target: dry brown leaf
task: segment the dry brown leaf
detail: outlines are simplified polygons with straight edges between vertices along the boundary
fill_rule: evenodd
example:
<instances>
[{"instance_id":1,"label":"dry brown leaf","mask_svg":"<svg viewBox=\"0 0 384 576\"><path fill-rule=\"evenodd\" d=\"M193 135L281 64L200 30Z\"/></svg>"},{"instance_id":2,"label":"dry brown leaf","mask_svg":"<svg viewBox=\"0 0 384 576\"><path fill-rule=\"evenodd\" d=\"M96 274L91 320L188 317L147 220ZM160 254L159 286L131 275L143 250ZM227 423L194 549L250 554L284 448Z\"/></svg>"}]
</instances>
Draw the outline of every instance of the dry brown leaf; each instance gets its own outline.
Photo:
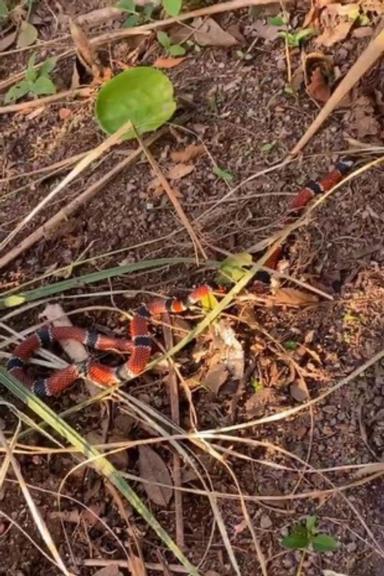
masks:
<instances>
[{"instance_id":1,"label":"dry brown leaf","mask_svg":"<svg viewBox=\"0 0 384 576\"><path fill-rule=\"evenodd\" d=\"M230 47L238 44L238 41L230 34L222 29L213 18L209 18L204 21L200 18L198 18L193 21L193 26L196 30L193 35L193 37L196 43L201 46L215 46Z\"/></svg>"},{"instance_id":2,"label":"dry brown leaf","mask_svg":"<svg viewBox=\"0 0 384 576\"><path fill-rule=\"evenodd\" d=\"M168 177L172 180L176 180L181 179L190 174L195 168L196 167L192 164L188 164L180 163L174 166L170 169L168 173Z\"/></svg>"},{"instance_id":3,"label":"dry brown leaf","mask_svg":"<svg viewBox=\"0 0 384 576\"><path fill-rule=\"evenodd\" d=\"M365 27L360 27L356 29L352 32L352 36L353 38L357 38L359 39L369 37L373 35L373 31L371 27L367 26L363 26Z\"/></svg>"},{"instance_id":4,"label":"dry brown leaf","mask_svg":"<svg viewBox=\"0 0 384 576\"><path fill-rule=\"evenodd\" d=\"M144 564L142 559L136 555L130 554L128 560L128 568L130 572L131 576L147 576L147 572Z\"/></svg>"},{"instance_id":5,"label":"dry brown leaf","mask_svg":"<svg viewBox=\"0 0 384 576\"><path fill-rule=\"evenodd\" d=\"M257 20L252 26L252 28L260 38L264 39L268 43L272 42L281 36L281 32L279 28L280 27L265 23L261 20Z\"/></svg>"},{"instance_id":6,"label":"dry brown leaf","mask_svg":"<svg viewBox=\"0 0 384 576\"><path fill-rule=\"evenodd\" d=\"M17 30L14 31L9 33L2 38L0 40L0 52L2 52L6 50L13 44L16 39L17 34Z\"/></svg>"},{"instance_id":7,"label":"dry brown leaf","mask_svg":"<svg viewBox=\"0 0 384 576\"><path fill-rule=\"evenodd\" d=\"M326 76L324 75L320 66L317 66L312 72L310 82L307 87L307 91L310 96L315 100L322 103L326 102L329 98L331 94L331 89L328 83Z\"/></svg>"},{"instance_id":8,"label":"dry brown leaf","mask_svg":"<svg viewBox=\"0 0 384 576\"><path fill-rule=\"evenodd\" d=\"M318 302L318 297L311 293L302 291L295 288L281 288L272 296L270 296L268 300L271 300L273 304L286 305L286 306L301 307L307 306Z\"/></svg>"},{"instance_id":9,"label":"dry brown leaf","mask_svg":"<svg viewBox=\"0 0 384 576\"><path fill-rule=\"evenodd\" d=\"M315 40L315 44L319 46L322 45L330 48L332 45L345 39L348 35L356 20L350 16L358 9L358 5L354 3L346 6L339 3L334 3L326 6L322 11L320 15L319 24L323 32Z\"/></svg>"},{"instance_id":10,"label":"dry brown leaf","mask_svg":"<svg viewBox=\"0 0 384 576\"><path fill-rule=\"evenodd\" d=\"M367 96L361 96L353 101L350 114L348 116L348 123L350 128L359 140L360 139L369 136L376 136L380 134L381 128L380 124L375 115L375 110L373 104Z\"/></svg>"},{"instance_id":11,"label":"dry brown leaf","mask_svg":"<svg viewBox=\"0 0 384 576\"><path fill-rule=\"evenodd\" d=\"M189 333L192 328L191 323L181 316L175 316L172 320L173 331L175 344L179 342Z\"/></svg>"},{"instance_id":12,"label":"dry brown leaf","mask_svg":"<svg viewBox=\"0 0 384 576\"><path fill-rule=\"evenodd\" d=\"M234 380L240 380L244 374L244 367L245 363L243 347L237 338L236 333L227 321L222 320L214 325L214 342L221 355L222 360Z\"/></svg>"},{"instance_id":13,"label":"dry brown leaf","mask_svg":"<svg viewBox=\"0 0 384 576\"><path fill-rule=\"evenodd\" d=\"M366 13L369 12L373 12L377 14L377 15L381 15L384 14L384 5L383 0L364 0L361 4L361 10Z\"/></svg>"},{"instance_id":14,"label":"dry brown leaf","mask_svg":"<svg viewBox=\"0 0 384 576\"><path fill-rule=\"evenodd\" d=\"M339 106L341 101L347 96L355 85L373 66L381 57L384 51L384 30L381 30L360 55L348 72L335 89L330 98L324 105L316 117L306 130L304 134L294 146L290 152L290 156L296 156L307 144L320 128L332 112Z\"/></svg>"},{"instance_id":15,"label":"dry brown leaf","mask_svg":"<svg viewBox=\"0 0 384 576\"><path fill-rule=\"evenodd\" d=\"M141 477L147 481L143 485L148 497L156 504L160 506L166 507L170 501L172 496L172 480L168 468L162 458L151 448L147 446L139 446L139 469ZM158 486L154 482L166 485L167 486Z\"/></svg>"},{"instance_id":16,"label":"dry brown leaf","mask_svg":"<svg viewBox=\"0 0 384 576\"><path fill-rule=\"evenodd\" d=\"M79 59L91 75L97 80L103 77L103 70L100 64L96 53L83 29L70 18L69 23L70 31L75 47L77 55Z\"/></svg>"},{"instance_id":17,"label":"dry brown leaf","mask_svg":"<svg viewBox=\"0 0 384 576\"><path fill-rule=\"evenodd\" d=\"M118 567L116 564L109 564L96 572L95 572L93 576L123 576Z\"/></svg>"},{"instance_id":18,"label":"dry brown leaf","mask_svg":"<svg viewBox=\"0 0 384 576\"><path fill-rule=\"evenodd\" d=\"M315 39L315 43L320 46L330 47L336 43L341 41L345 39L348 35L353 25L353 21L345 21L333 26L328 27L322 34Z\"/></svg>"},{"instance_id":19,"label":"dry brown leaf","mask_svg":"<svg viewBox=\"0 0 384 576\"><path fill-rule=\"evenodd\" d=\"M202 384L204 387L210 390L217 395L222 385L227 381L229 374L228 370L224 364L217 364L210 369L203 381Z\"/></svg>"},{"instance_id":20,"label":"dry brown leaf","mask_svg":"<svg viewBox=\"0 0 384 576\"><path fill-rule=\"evenodd\" d=\"M304 381L302 380L301 380L294 383L290 386L290 393L293 398L294 399L299 402L301 402L305 401L309 398L309 394L308 389Z\"/></svg>"},{"instance_id":21,"label":"dry brown leaf","mask_svg":"<svg viewBox=\"0 0 384 576\"><path fill-rule=\"evenodd\" d=\"M153 67L160 69L168 69L176 67L186 59L186 57L158 57L153 64Z\"/></svg>"},{"instance_id":22,"label":"dry brown leaf","mask_svg":"<svg viewBox=\"0 0 384 576\"><path fill-rule=\"evenodd\" d=\"M185 149L171 152L170 156L173 161L179 163L185 163L191 161L205 152L205 147L201 144L189 144Z\"/></svg>"},{"instance_id":23,"label":"dry brown leaf","mask_svg":"<svg viewBox=\"0 0 384 576\"><path fill-rule=\"evenodd\" d=\"M165 191L158 177L155 177L148 185L148 190L157 198L162 196L165 192ZM173 192L176 198L182 198L182 194L181 193L177 188L173 187Z\"/></svg>"}]
</instances>

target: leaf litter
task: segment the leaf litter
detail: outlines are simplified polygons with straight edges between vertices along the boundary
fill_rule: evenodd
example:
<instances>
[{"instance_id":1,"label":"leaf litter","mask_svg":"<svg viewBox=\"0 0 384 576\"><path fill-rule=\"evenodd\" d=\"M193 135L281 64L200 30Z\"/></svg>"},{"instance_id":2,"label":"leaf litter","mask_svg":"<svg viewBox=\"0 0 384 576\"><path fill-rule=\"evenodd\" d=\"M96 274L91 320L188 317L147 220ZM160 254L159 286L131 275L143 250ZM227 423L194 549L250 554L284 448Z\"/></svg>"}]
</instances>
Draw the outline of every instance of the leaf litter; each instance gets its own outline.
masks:
<instances>
[{"instance_id":1,"label":"leaf litter","mask_svg":"<svg viewBox=\"0 0 384 576\"><path fill-rule=\"evenodd\" d=\"M164 461L155 450L148 446L139 446L139 468L140 476L148 482L143 483L143 487L149 499L154 503L162 507L166 507L169 503L172 497L173 490L172 489L173 484L170 473L167 466ZM165 486L160 486L155 483L163 484Z\"/></svg>"}]
</instances>

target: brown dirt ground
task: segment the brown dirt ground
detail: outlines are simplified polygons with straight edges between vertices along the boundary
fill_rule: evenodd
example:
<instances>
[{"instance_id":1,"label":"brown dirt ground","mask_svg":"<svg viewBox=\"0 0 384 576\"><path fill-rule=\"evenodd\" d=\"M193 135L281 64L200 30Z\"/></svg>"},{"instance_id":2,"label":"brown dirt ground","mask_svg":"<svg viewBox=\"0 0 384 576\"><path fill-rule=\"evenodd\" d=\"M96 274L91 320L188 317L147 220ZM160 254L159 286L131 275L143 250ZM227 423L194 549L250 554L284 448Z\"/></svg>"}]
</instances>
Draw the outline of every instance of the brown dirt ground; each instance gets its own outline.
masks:
<instances>
[{"instance_id":1,"label":"brown dirt ground","mask_svg":"<svg viewBox=\"0 0 384 576\"><path fill-rule=\"evenodd\" d=\"M246 350L246 377L241 387L229 382L215 395L202 389L192 392L200 430L212 429L263 417L297 405L290 393L290 364L295 360L313 398L318 396L381 349L384 333L383 172L374 167L338 190L322 205L309 225L293 241L289 273L330 293L334 298L299 310L267 305L248 297L231 310L231 322ZM286 63L281 41L266 43L257 37L251 16L245 11L220 17L223 28L236 24L244 37L243 51L250 47L251 60L240 60L235 49L205 49L192 55L170 73L178 93L193 102L186 130L174 130L152 149L165 172L171 166L169 152L201 139L217 163L234 174L233 186L281 158L299 138L318 110L302 89L296 99L285 92ZM318 474L297 475L295 462L269 448L231 445L256 461L228 457L244 494L252 496L275 496L276 500L249 503L249 512L272 576L295 575L301 554L285 551L280 540L294 523L313 513L319 517L322 530L335 535L341 544L338 552L306 556L302 574L316 576L328 569L351 576L384 576L384 499L381 479L335 494L287 501L278 496L330 488L330 481L340 487L357 479L349 471L328 472L326 481ZM180 227L170 203L150 190L151 172L143 158L103 189L91 202L49 237L17 259L3 272L2 285L9 288L85 257L100 257L80 268L81 273L156 257L194 256L190 240ZM308 178L323 174L348 145L347 138L357 138L373 145L383 141L383 108L375 107L370 118L380 130L363 138L352 116L353 103L337 110L306 149L304 158L245 184L229 202L218 202L229 191L225 183L213 174L211 160L206 154L197 159L192 173L177 183L183 206L196 227L196 219L210 207L215 208L199 220L198 231L212 259L221 259L221 250L240 253L272 233L287 204L287 197L273 193L294 193ZM75 465L71 455L20 455L21 469L66 564L75 573L87 576L97 572L84 561L92 559L123 560L134 529L147 562L159 562L159 555L174 561L139 517L126 505L131 525L129 532L113 496L92 470L71 474L63 489L61 524L56 493L65 474ZM271 424L250 426L239 433L242 438L265 442L286 449L318 469L383 461L384 365L377 364L312 408ZM35 170L89 149L104 139L93 118L93 103L89 100L54 104L35 114L10 114L1 116L4 178ZM60 301L69 312L88 305L96 308L76 316L76 322L83 326L104 325L122 335L126 323L121 314L111 314L98 308L104 305L126 310L137 304L126 294L93 297L92 292L123 290L181 291L211 275L183 267L167 268L158 273L116 278L108 284L89 287ZM23 576L60 573L26 537L41 542L15 479L10 472L0 494L0 574ZM208 545L201 569L204 574L233 575L217 529L211 543L212 513L205 497L190 494L183 497L185 550L193 562L199 563ZM2 183L0 237L5 237L19 220L60 180L61 174L34 182L35 176ZM67 419L86 437L103 430L104 437L137 439L148 436L148 431L123 413L123 405L116 401L109 408L93 406ZM243 576L261 574L239 505L233 500L220 500L223 515ZM110 169L133 144L124 144L73 184L23 231L25 235ZM170 416L170 399L164 391L165 375L148 373L128 390L163 414ZM352 37L329 51L343 75L370 39ZM208 459L204 460L216 491L235 493L233 481L222 466ZM141 483L133 482L136 489L161 522L174 536L174 502L164 507L149 503ZM353 99L383 95L382 65L354 92ZM105 62L112 62L116 73L132 47L126 42L116 42L99 53ZM41 36L45 41L59 35L46 2L38 6ZM51 404L55 410L62 411L85 398L80 384ZM22 329L37 322L42 305L8 322L13 329ZM55 77L60 89L69 88L73 58L59 63ZM101 6L105 3L94 0L83 2L66 1L65 12L77 15ZM0 66L2 78L25 67L24 56L4 58ZM114 464L138 475L138 453L133 449ZM0 416L4 432L11 437L16 425L8 407L2 406ZM187 377L198 369L191 359L191 347L178 357ZM181 425L191 428L187 401L180 401ZM82 512L81 503L95 510L111 531ZM277 343L296 341L300 346L281 355ZM27 439L28 444L51 445L37 434ZM149 65L159 51L151 49L140 62ZM157 451L171 467L172 454L164 447ZM200 487L186 469L185 487ZM301 22L307 8L300 2L294 17ZM264 389L254 393L251 382L260 381ZM64 107L70 109L70 116L62 121L60 111ZM299 54L292 53L292 69L298 66ZM24 534L9 522L9 518L25 530ZM108 252L125 249L118 254L101 257ZM277 469L276 464L288 466L290 470ZM79 301L79 292L89 296ZM266 154L265 145L274 144ZM149 576L162 572L148 570Z\"/></svg>"}]
</instances>

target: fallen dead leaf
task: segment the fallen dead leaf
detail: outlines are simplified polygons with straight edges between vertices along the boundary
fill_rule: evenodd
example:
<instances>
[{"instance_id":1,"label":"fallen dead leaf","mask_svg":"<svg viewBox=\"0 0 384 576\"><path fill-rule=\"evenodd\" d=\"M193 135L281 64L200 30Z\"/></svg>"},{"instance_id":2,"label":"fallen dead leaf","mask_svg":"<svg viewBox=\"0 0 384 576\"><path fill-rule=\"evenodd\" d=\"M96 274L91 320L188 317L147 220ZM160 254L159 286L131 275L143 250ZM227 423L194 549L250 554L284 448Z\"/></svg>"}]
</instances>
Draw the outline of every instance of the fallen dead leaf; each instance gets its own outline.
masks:
<instances>
[{"instance_id":1,"label":"fallen dead leaf","mask_svg":"<svg viewBox=\"0 0 384 576\"><path fill-rule=\"evenodd\" d=\"M150 181L148 185L148 189L155 197L159 197L163 195L165 192L163 187L158 177L155 177L154 179ZM182 198L182 194L181 193L177 188L173 187L173 191L175 196L178 198Z\"/></svg>"},{"instance_id":2,"label":"fallen dead leaf","mask_svg":"<svg viewBox=\"0 0 384 576\"><path fill-rule=\"evenodd\" d=\"M203 18L198 18L193 21L193 26L196 30L193 35L193 37L196 43L201 46L215 46L230 47L238 44L238 41L230 34L222 29L213 18L209 18L203 22Z\"/></svg>"},{"instance_id":3,"label":"fallen dead leaf","mask_svg":"<svg viewBox=\"0 0 384 576\"><path fill-rule=\"evenodd\" d=\"M330 47L334 44L343 40L347 37L353 25L353 22L340 22L340 23L331 28L327 28L322 34L315 39L315 43L319 46L322 45L326 47Z\"/></svg>"},{"instance_id":4,"label":"fallen dead leaf","mask_svg":"<svg viewBox=\"0 0 384 576\"><path fill-rule=\"evenodd\" d=\"M2 52L6 50L13 44L16 39L17 34L17 30L14 31L7 34L2 38L0 40L0 52Z\"/></svg>"},{"instance_id":5,"label":"fallen dead leaf","mask_svg":"<svg viewBox=\"0 0 384 576\"><path fill-rule=\"evenodd\" d=\"M279 288L276 293L268 298L268 301L270 301L274 304L297 307L302 307L310 305L318 302L319 300L316 295L293 288Z\"/></svg>"},{"instance_id":6,"label":"fallen dead leaf","mask_svg":"<svg viewBox=\"0 0 384 576\"><path fill-rule=\"evenodd\" d=\"M175 344L176 344L182 340L190 331L192 327L190 322L181 316L176 316L172 318L172 322Z\"/></svg>"},{"instance_id":7,"label":"fallen dead leaf","mask_svg":"<svg viewBox=\"0 0 384 576\"><path fill-rule=\"evenodd\" d=\"M291 385L290 388L290 393L293 399L294 399L299 402L303 402L309 398L309 394L308 389L304 381L303 380L299 380Z\"/></svg>"},{"instance_id":8,"label":"fallen dead leaf","mask_svg":"<svg viewBox=\"0 0 384 576\"><path fill-rule=\"evenodd\" d=\"M240 380L244 374L244 367L245 363L244 356L244 351L242 346L237 337L235 332L228 322L222 320L214 326L214 331L215 337L214 342L221 355L226 367L234 380Z\"/></svg>"},{"instance_id":9,"label":"fallen dead leaf","mask_svg":"<svg viewBox=\"0 0 384 576\"><path fill-rule=\"evenodd\" d=\"M218 364L212 367L207 374L202 383L205 388L210 390L216 395L217 395L222 385L227 381L229 374L228 370L224 364Z\"/></svg>"},{"instance_id":10,"label":"fallen dead leaf","mask_svg":"<svg viewBox=\"0 0 384 576\"><path fill-rule=\"evenodd\" d=\"M169 504L172 497L172 480L168 468L162 458L151 448L147 446L139 446L139 469L141 477L149 482L142 485L151 501L160 506L165 507ZM167 486L159 486L154 483L160 483Z\"/></svg>"},{"instance_id":11,"label":"fallen dead leaf","mask_svg":"<svg viewBox=\"0 0 384 576\"><path fill-rule=\"evenodd\" d=\"M253 24L252 28L260 38L264 39L268 43L275 41L278 38L280 38L281 32L278 26L273 26L275 25L265 23L261 20L258 20Z\"/></svg>"},{"instance_id":12,"label":"fallen dead leaf","mask_svg":"<svg viewBox=\"0 0 384 576\"><path fill-rule=\"evenodd\" d=\"M352 36L353 38L357 38L359 39L369 37L373 35L373 31L371 27L367 26L363 26L365 27L360 27L356 29L352 32Z\"/></svg>"},{"instance_id":13,"label":"fallen dead leaf","mask_svg":"<svg viewBox=\"0 0 384 576\"><path fill-rule=\"evenodd\" d=\"M16 48L24 48L34 44L38 37L38 32L35 26L25 20L23 20L20 26L17 41Z\"/></svg>"},{"instance_id":14,"label":"fallen dead leaf","mask_svg":"<svg viewBox=\"0 0 384 576\"><path fill-rule=\"evenodd\" d=\"M129 571L132 576L147 576L147 572L144 564L142 559L136 555L130 554L128 558L128 567Z\"/></svg>"},{"instance_id":15,"label":"fallen dead leaf","mask_svg":"<svg viewBox=\"0 0 384 576\"><path fill-rule=\"evenodd\" d=\"M334 3L330 4L327 4L321 12L319 20L319 25L323 31L315 40L315 44L319 46L331 47L332 45L345 39L348 35L354 25L355 19L351 17L352 11L358 9L358 5L354 3L346 6L338 3Z\"/></svg>"},{"instance_id":16,"label":"fallen dead leaf","mask_svg":"<svg viewBox=\"0 0 384 576\"><path fill-rule=\"evenodd\" d=\"M201 155L205 152L205 147L201 144L189 144L185 149L171 152L170 156L173 162L181 163L185 163L190 161Z\"/></svg>"},{"instance_id":17,"label":"fallen dead leaf","mask_svg":"<svg viewBox=\"0 0 384 576\"><path fill-rule=\"evenodd\" d=\"M158 57L153 64L153 67L160 69L168 69L173 68L177 66L183 62L186 58L187 57Z\"/></svg>"},{"instance_id":18,"label":"fallen dead leaf","mask_svg":"<svg viewBox=\"0 0 384 576\"><path fill-rule=\"evenodd\" d=\"M108 564L108 565L95 572L93 576L123 576L123 575L119 570L118 566L115 564Z\"/></svg>"},{"instance_id":19,"label":"fallen dead leaf","mask_svg":"<svg viewBox=\"0 0 384 576\"><path fill-rule=\"evenodd\" d=\"M376 136L380 134L381 128L380 124L375 115L375 109L370 99L366 96L360 96L352 102L350 115L348 114L347 119L349 127L354 133L358 139L359 139L369 136Z\"/></svg>"},{"instance_id":20,"label":"fallen dead leaf","mask_svg":"<svg viewBox=\"0 0 384 576\"><path fill-rule=\"evenodd\" d=\"M307 92L311 98L318 102L325 103L329 98L331 94L331 89L328 83L327 79L323 73L321 67L319 66L312 71L310 81L307 87Z\"/></svg>"},{"instance_id":21,"label":"fallen dead leaf","mask_svg":"<svg viewBox=\"0 0 384 576\"><path fill-rule=\"evenodd\" d=\"M196 167L192 164L179 163L174 166L170 169L168 173L168 177L172 180L176 180L181 179L190 174L195 168Z\"/></svg>"},{"instance_id":22,"label":"fallen dead leaf","mask_svg":"<svg viewBox=\"0 0 384 576\"><path fill-rule=\"evenodd\" d=\"M71 19L69 19L70 32L75 46L77 56L84 66L97 82L104 77L103 68L100 63L97 55L87 36L81 27Z\"/></svg>"},{"instance_id":23,"label":"fallen dead leaf","mask_svg":"<svg viewBox=\"0 0 384 576\"><path fill-rule=\"evenodd\" d=\"M276 393L272 388L264 388L259 391L254 393L251 397L246 400L245 407L246 415L248 419L252 419L265 410L264 406L270 405Z\"/></svg>"}]
</instances>

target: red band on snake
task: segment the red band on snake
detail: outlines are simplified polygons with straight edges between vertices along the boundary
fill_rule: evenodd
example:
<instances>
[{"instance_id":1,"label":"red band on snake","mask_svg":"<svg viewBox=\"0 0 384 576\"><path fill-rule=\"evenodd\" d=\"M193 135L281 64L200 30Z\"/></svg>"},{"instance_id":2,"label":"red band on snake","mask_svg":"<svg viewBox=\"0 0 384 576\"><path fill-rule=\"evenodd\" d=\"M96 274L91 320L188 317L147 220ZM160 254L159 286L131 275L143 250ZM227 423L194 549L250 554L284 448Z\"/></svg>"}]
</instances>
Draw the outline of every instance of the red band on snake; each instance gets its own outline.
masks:
<instances>
[{"instance_id":1,"label":"red band on snake","mask_svg":"<svg viewBox=\"0 0 384 576\"><path fill-rule=\"evenodd\" d=\"M166 312L175 313L183 312L210 294L210 286L202 285L193 290L185 301L171 298L154 300L148 304L140 306L133 316L130 326L131 340L111 338L95 332L75 327L43 327L21 342L15 349L13 355L8 362L7 368L10 373L26 385L39 397L54 396L58 395L80 377L85 377L102 386L107 387L124 382L135 377L144 371L151 357L152 343L149 328L149 320ZM44 379L40 378L34 380L27 372L27 365L32 355L41 347L47 347L57 341L73 339L91 348L102 351L117 351L131 354L127 362L116 368L103 364L91 359L79 364L72 364ZM334 187L348 172L354 163L349 159L343 159L338 162L333 171L320 181L311 181L295 196L288 213L289 218L297 218L313 198L324 193ZM274 252L264 265L275 270L282 254L282 246ZM261 270L257 275L257 280L268 284L270 278L269 273Z\"/></svg>"}]
</instances>

